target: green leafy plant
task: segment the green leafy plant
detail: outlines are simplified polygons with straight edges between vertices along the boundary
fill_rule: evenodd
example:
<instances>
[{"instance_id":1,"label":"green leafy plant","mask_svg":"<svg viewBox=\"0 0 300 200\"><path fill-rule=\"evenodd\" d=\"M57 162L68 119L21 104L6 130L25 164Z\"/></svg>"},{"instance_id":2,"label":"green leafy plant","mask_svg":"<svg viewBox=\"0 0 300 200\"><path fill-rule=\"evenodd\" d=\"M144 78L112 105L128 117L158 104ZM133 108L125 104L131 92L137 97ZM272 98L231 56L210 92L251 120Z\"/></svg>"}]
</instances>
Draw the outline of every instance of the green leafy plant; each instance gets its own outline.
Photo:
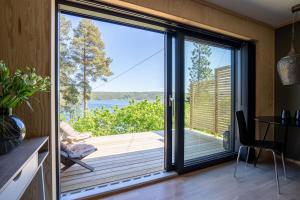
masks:
<instances>
[{"instance_id":1,"label":"green leafy plant","mask_svg":"<svg viewBox=\"0 0 300 200\"><path fill-rule=\"evenodd\" d=\"M0 108L14 108L18 106L24 102L26 102L28 106L32 109L31 105L29 101L29 97L33 96L36 92L46 92L49 90L50 82L50 77L43 77L37 74L35 68L30 68L28 67L23 71L19 69L13 74L11 73L9 69L3 61L0 61Z\"/></svg>"},{"instance_id":2,"label":"green leafy plant","mask_svg":"<svg viewBox=\"0 0 300 200\"><path fill-rule=\"evenodd\" d=\"M117 106L112 107L112 111L105 107L99 108L92 110L85 111L85 115L80 115L74 116L70 119L70 123L74 129L80 132L92 132L94 136L100 136L121 134L142 132L164 130L164 105L158 96L155 101L141 100L143 101L136 101L132 99L129 101L129 105L121 108ZM188 128L190 123L189 118L190 108L189 103L185 103L185 127ZM60 121L68 121L64 113L60 113Z\"/></svg>"},{"instance_id":3,"label":"green leafy plant","mask_svg":"<svg viewBox=\"0 0 300 200\"><path fill-rule=\"evenodd\" d=\"M147 100L139 101L139 102L132 100L130 101L128 106L120 108L118 106L114 106L112 111L111 111L105 107L85 112L85 115L75 118L71 119L71 124L77 131L82 132L92 132L94 136L112 135L119 134L141 132L160 130L164 130L164 107L159 98L157 98L153 103Z\"/></svg>"}]
</instances>

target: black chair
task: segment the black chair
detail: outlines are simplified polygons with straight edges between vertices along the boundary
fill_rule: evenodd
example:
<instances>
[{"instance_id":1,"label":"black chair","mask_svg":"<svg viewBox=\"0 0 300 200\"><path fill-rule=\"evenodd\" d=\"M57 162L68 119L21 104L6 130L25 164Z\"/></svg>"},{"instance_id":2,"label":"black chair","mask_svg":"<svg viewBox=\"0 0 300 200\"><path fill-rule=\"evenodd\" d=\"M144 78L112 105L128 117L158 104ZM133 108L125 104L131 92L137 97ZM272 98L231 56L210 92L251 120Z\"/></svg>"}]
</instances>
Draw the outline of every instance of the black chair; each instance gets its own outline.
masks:
<instances>
[{"instance_id":1,"label":"black chair","mask_svg":"<svg viewBox=\"0 0 300 200\"><path fill-rule=\"evenodd\" d=\"M286 179L285 160L283 152L283 144L277 142L271 141L259 140L255 140L254 138L248 130L243 112L244 111L237 111L236 113L236 117L238 125L239 133L239 138L241 146L239 148L236 164L234 173L234 177L236 177L236 173L239 161L241 149L245 147L246 147L248 152L247 154L246 163L248 163L249 153L251 148L260 148L267 151L271 151L273 155L275 168L275 173L277 185L278 193L280 193L279 182L278 177L277 166L276 157L276 153L282 154L281 155L282 161L285 179Z\"/></svg>"}]
</instances>

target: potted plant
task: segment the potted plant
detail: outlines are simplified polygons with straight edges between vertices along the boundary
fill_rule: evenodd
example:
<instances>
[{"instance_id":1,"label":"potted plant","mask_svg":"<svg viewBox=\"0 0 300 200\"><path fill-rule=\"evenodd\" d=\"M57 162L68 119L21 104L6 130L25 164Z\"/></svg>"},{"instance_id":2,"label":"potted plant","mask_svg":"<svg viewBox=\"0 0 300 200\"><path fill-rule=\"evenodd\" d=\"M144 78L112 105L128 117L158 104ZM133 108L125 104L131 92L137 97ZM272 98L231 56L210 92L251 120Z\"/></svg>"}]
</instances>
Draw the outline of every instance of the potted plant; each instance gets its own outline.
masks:
<instances>
[{"instance_id":1,"label":"potted plant","mask_svg":"<svg viewBox=\"0 0 300 200\"><path fill-rule=\"evenodd\" d=\"M3 61L0 61L0 155L4 154L8 152L21 143L25 135L25 126L21 119L14 115L12 115L12 110L20 105L25 102L29 107L29 108L33 110L31 105L29 101L29 98L38 92L44 92L48 91L50 84L50 77L43 77L37 74L35 68L27 68L23 70L18 69L13 75L9 69Z\"/></svg>"}]
</instances>

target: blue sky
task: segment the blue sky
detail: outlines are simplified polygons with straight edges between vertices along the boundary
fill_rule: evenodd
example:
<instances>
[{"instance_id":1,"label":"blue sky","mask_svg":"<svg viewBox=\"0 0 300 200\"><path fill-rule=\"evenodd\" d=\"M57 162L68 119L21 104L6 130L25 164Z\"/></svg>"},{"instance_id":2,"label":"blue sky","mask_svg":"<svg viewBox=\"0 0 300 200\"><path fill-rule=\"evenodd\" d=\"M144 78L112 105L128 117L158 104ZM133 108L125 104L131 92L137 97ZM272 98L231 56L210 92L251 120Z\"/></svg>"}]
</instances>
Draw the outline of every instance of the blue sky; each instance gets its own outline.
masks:
<instances>
[{"instance_id":1,"label":"blue sky","mask_svg":"<svg viewBox=\"0 0 300 200\"><path fill-rule=\"evenodd\" d=\"M105 54L113 60L110 66L113 75L107 78L109 82L97 81L91 84L94 91L120 92L131 91L139 92L146 91L164 91L164 51L162 51L145 62L126 73L120 76L119 75L141 61L164 48L164 34L144 30L110 23L93 20L93 22L99 29L101 33L101 38L105 44ZM211 68L213 68L230 64L230 51L222 48L212 47L212 54L209 59L211 63ZM190 57L192 49L193 49L192 42L186 42L185 45L185 66L186 68L191 65ZM65 15L67 19L71 21L73 28L77 26L81 18L69 15ZM188 85L188 78L186 78L185 84Z\"/></svg>"}]
</instances>

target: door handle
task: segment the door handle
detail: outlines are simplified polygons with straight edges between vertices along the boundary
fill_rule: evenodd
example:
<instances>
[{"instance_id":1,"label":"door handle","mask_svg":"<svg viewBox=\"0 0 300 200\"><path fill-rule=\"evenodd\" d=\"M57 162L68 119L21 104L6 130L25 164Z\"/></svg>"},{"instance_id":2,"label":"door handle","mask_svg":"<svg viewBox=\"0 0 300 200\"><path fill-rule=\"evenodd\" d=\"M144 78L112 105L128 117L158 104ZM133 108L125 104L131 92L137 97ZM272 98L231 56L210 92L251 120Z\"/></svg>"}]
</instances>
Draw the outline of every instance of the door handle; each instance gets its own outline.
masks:
<instances>
[{"instance_id":1,"label":"door handle","mask_svg":"<svg viewBox=\"0 0 300 200\"><path fill-rule=\"evenodd\" d=\"M169 98L168 104L169 108L170 106L172 110L172 116L176 115L175 114L175 105L174 104L175 98L172 97L172 95L169 95L169 96L168 100Z\"/></svg>"},{"instance_id":2,"label":"door handle","mask_svg":"<svg viewBox=\"0 0 300 200\"><path fill-rule=\"evenodd\" d=\"M168 106L171 107L173 106L174 99L171 94L170 96L169 94L169 97Z\"/></svg>"}]
</instances>

